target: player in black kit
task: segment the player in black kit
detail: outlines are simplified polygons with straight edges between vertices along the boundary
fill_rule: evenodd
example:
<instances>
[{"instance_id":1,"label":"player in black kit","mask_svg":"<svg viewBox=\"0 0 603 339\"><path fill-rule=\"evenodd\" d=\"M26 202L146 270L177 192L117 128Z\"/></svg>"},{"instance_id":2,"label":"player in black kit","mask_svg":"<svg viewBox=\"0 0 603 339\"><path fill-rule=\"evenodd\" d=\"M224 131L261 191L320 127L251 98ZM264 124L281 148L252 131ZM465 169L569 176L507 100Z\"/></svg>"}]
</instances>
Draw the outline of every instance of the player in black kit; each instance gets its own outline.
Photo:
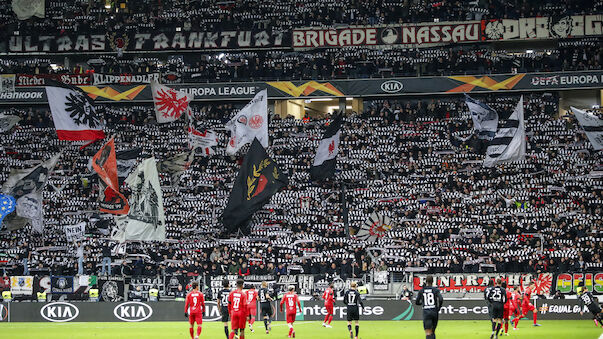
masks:
<instances>
[{"instance_id":1,"label":"player in black kit","mask_svg":"<svg viewBox=\"0 0 603 339\"><path fill-rule=\"evenodd\" d=\"M437 326L439 311L443 303L443 298L438 288L433 286L433 276L427 276L424 287L418 292L416 300L416 305L423 305L423 320L426 339L436 339L435 331Z\"/></svg>"},{"instance_id":2,"label":"player in black kit","mask_svg":"<svg viewBox=\"0 0 603 339\"><path fill-rule=\"evenodd\" d=\"M489 296L491 292L494 287L494 283L492 279L490 279L487 286L484 291L484 299L486 300L488 309L488 315L492 326L492 305L489 299Z\"/></svg>"},{"instance_id":3,"label":"player in black kit","mask_svg":"<svg viewBox=\"0 0 603 339\"><path fill-rule=\"evenodd\" d=\"M498 333L502 327L502 322L504 310L504 305L507 300L506 291L501 285L501 279L497 277L495 286L490 291L488 295L488 299L491 303L492 307L491 318L492 316L492 333L489 339L498 338Z\"/></svg>"},{"instance_id":4,"label":"player in black kit","mask_svg":"<svg viewBox=\"0 0 603 339\"><path fill-rule=\"evenodd\" d=\"M588 290L588 287L584 286L578 291L580 308L580 315L583 315L583 307L586 305L588 309L593 315L593 319L595 326L599 326L599 325L603 327L603 315L602 310L598 302L598 299L591 294Z\"/></svg>"},{"instance_id":5,"label":"player in black kit","mask_svg":"<svg viewBox=\"0 0 603 339\"><path fill-rule=\"evenodd\" d=\"M217 304L219 309L222 316L222 321L224 325L225 334L227 339L229 338L228 322L229 322L228 299L230 294L229 283L228 279L223 279L223 289L218 293L217 298Z\"/></svg>"},{"instance_id":6,"label":"player in black kit","mask_svg":"<svg viewBox=\"0 0 603 339\"><path fill-rule=\"evenodd\" d=\"M357 286L356 282L351 282L350 286L350 290L346 291L344 295L344 302L347 307L347 314L348 328L350 335L350 339L358 339L359 327L359 316L360 312L359 307L364 307L361 298L360 293L356 290ZM355 336L353 335L352 328L352 321L355 321Z\"/></svg>"},{"instance_id":7,"label":"player in black kit","mask_svg":"<svg viewBox=\"0 0 603 339\"><path fill-rule=\"evenodd\" d=\"M271 304L273 298L269 295L269 291L267 287L267 281L262 281L260 289L258 293L258 297L260 304L260 309L262 318L263 317L266 333L267 335L271 329L271 318L273 314L273 310Z\"/></svg>"}]
</instances>

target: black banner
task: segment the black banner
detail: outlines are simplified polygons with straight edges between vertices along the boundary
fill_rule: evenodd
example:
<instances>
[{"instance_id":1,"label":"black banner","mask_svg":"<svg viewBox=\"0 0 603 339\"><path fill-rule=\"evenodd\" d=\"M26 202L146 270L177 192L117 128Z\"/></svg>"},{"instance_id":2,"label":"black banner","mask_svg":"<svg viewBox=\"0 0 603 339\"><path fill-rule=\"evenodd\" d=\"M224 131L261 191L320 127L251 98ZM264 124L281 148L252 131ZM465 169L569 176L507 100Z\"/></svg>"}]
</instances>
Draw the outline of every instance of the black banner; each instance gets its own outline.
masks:
<instances>
[{"instance_id":1,"label":"black banner","mask_svg":"<svg viewBox=\"0 0 603 339\"><path fill-rule=\"evenodd\" d=\"M74 293L74 276L51 276L51 294L70 294Z\"/></svg>"},{"instance_id":2,"label":"black banner","mask_svg":"<svg viewBox=\"0 0 603 339\"><path fill-rule=\"evenodd\" d=\"M269 98L276 99L329 97L375 97L432 94L458 94L467 92L476 93L516 91L555 90L598 88L603 87L603 71L581 71L575 72L540 73L527 73L503 75L463 76L446 76L406 78L338 80L324 81L293 81L222 83L176 84L172 87L194 97L194 100L247 100L252 98L263 89L267 89ZM150 86L146 84L135 85L80 86L93 100L101 102L153 102ZM26 88L15 88L14 92L0 92L0 103L47 103L46 93L43 87L28 87Z\"/></svg>"},{"instance_id":3,"label":"black banner","mask_svg":"<svg viewBox=\"0 0 603 339\"><path fill-rule=\"evenodd\" d=\"M289 46L290 33L280 32L272 32L263 30L255 31L228 31L206 32L169 32L135 33L121 34L117 33L97 34L66 34L55 36L48 35L30 36L11 36L9 40L9 52L14 53L40 53L99 52L136 51L191 50L196 50L255 49Z\"/></svg>"},{"instance_id":4,"label":"black banner","mask_svg":"<svg viewBox=\"0 0 603 339\"><path fill-rule=\"evenodd\" d=\"M129 322L152 321L185 321L182 317L183 302L133 302L108 302L104 303L76 302L30 303L14 302L10 305L10 321L15 322L64 322L68 321L87 322L107 322L124 321ZM361 308L360 320L388 320L401 321L422 319L422 308L407 301L383 300L364 301L365 308ZM591 319L586 307L580 309L577 300L539 300L534 303L539 312L538 318L544 320L568 320ZM488 320L488 307L484 301L474 300L445 300L440 313L440 320ZM327 313L322 301L302 301L302 312L298 314L296 320L317 321L322 321ZM215 301L206 301L206 310L203 318L204 322L209 321L220 321L221 317ZM341 303L337 303L334 308L334 320L338 321L346 320L347 310ZM0 321L5 321L9 317L7 304L3 302L0 306ZM277 312L275 316L276 320L284 320L283 312ZM585 316L580 316L580 311L587 313Z\"/></svg>"},{"instance_id":5,"label":"black banner","mask_svg":"<svg viewBox=\"0 0 603 339\"><path fill-rule=\"evenodd\" d=\"M99 295L100 300L107 302L119 302L124 300L124 277L104 277L98 279Z\"/></svg>"}]
</instances>

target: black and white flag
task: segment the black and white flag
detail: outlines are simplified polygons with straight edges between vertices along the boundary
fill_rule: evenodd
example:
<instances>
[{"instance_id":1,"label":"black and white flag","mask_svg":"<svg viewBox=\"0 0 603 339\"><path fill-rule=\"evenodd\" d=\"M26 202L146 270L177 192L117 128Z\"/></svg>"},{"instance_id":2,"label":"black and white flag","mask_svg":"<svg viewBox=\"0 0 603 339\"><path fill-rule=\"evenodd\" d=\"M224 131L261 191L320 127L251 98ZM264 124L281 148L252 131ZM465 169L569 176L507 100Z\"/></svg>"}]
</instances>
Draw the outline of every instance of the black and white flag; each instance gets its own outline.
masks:
<instances>
[{"instance_id":1,"label":"black and white flag","mask_svg":"<svg viewBox=\"0 0 603 339\"><path fill-rule=\"evenodd\" d=\"M471 113L474 129L479 139L492 140L496 134L498 123L498 115L496 111L480 101L476 100L465 94L466 103Z\"/></svg>"},{"instance_id":2,"label":"black and white flag","mask_svg":"<svg viewBox=\"0 0 603 339\"><path fill-rule=\"evenodd\" d=\"M310 173L311 179L314 181L320 181L334 176L336 165L336 158L339 151L339 147L342 121L343 119L343 115L339 114L332 121L327 128L323 137L318 147Z\"/></svg>"},{"instance_id":3,"label":"black and white flag","mask_svg":"<svg viewBox=\"0 0 603 339\"><path fill-rule=\"evenodd\" d=\"M0 133L3 133L8 131L20 121L21 119L20 117L13 115L8 115L0 114Z\"/></svg>"},{"instance_id":4,"label":"black and white flag","mask_svg":"<svg viewBox=\"0 0 603 339\"><path fill-rule=\"evenodd\" d=\"M576 117L580 125L583 129L594 149L598 151L603 149L603 120L595 115L584 110L578 109L574 107L570 107L572 111Z\"/></svg>"},{"instance_id":5,"label":"black and white flag","mask_svg":"<svg viewBox=\"0 0 603 339\"><path fill-rule=\"evenodd\" d=\"M128 215L115 217L117 227L112 234L112 238L121 242L128 240L143 241L164 241L166 234L164 209L162 195L155 158L149 158L140 163L136 170L129 175L125 182L132 192L129 199L130 207Z\"/></svg>"},{"instance_id":6,"label":"black and white flag","mask_svg":"<svg viewBox=\"0 0 603 339\"><path fill-rule=\"evenodd\" d=\"M39 233L43 233L43 223L42 192L46 184L51 171L53 170L61 154L60 152L48 160L40 164L33 168L25 169L12 170L7 181L3 184L2 193L13 197L16 201L16 212L6 216L3 222L8 230L16 230L24 227L27 223L31 223L34 232Z\"/></svg>"},{"instance_id":7,"label":"black and white flag","mask_svg":"<svg viewBox=\"0 0 603 339\"><path fill-rule=\"evenodd\" d=\"M519 161L524 159L526 154L526 140L523 101L523 96L522 96L513 113L506 121L504 126L498 130L493 140L491 140L487 149L487 154L484 163L484 167L491 167L501 163Z\"/></svg>"},{"instance_id":8,"label":"black and white flag","mask_svg":"<svg viewBox=\"0 0 603 339\"><path fill-rule=\"evenodd\" d=\"M118 151L116 152L117 168L117 173L118 177L122 178L126 178L130 173L137 163L137 159L140 155L143 149L139 147L135 148Z\"/></svg>"}]
</instances>

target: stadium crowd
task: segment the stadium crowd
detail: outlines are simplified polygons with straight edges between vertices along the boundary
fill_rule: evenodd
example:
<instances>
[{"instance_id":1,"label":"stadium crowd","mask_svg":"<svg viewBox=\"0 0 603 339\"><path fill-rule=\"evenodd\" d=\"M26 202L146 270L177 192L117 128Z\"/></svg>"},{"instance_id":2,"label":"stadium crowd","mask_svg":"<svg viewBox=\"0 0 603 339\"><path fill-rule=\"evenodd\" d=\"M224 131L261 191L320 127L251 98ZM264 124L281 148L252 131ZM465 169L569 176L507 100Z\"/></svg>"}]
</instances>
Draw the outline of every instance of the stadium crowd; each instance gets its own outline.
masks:
<instances>
[{"instance_id":1,"label":"stadium crowd","mask_svg":"<svg viewBox=\"0 0 603 339\"><path fill-rule=\"evenodd\" d=\"M575 122L568 118L557 118L558 99L555 95L534 93L524 96L528 143L527 160L490 169L481 167L486 144L471 135L471 120L462 96L365 101L364 111L347 115L344 125L335 181L319 184L310 182L309 169L327 120L304 121L271 116L269 154L288 173L290 184L253 217L251 236L238 237L225 235L219 219L240 165L240 158L225 155L224 146L228 137L222 128L239 104L193 104L194 113L207 128L219 131L220 145L212 156L197 155L191 167L178 178L161 174L168 241L161 243L126 242L125 251L109 238L113 218L98 213L98 179L88 169L89 158L100 148L98 143L81 150L79 146L57 140L48 107L3 107L1 113L20 115L23 119L17 127L1 136L0 182L6 182L11 168L28 168L62 150L62 156L44 193L44 235L35 235L28 229L0 232L0 254L5 274L77 274L78 247L84 247L84 273L108 274L107 264L111 262L111 275L150 275L175 273L215 275L284 274L306 273L356 278L372 272L577 272L602 270L602 226L601 153L595 153ZM160 161L188 149L185 122L156 125L152 105L102 105L107 120L106 135L115 135L118 150L142 147L141 158L153 156ZM353 239L353 235L374 210L391 217L396 226L374 244ZM502 120L510 115L520 96L494 94L476 97L497 110ZM66 241L63 227L86 221L86 237L79 246ZM347 238L342 216L341 184L345 182L351 239Z\"/></svg>"},{"instance_id":2,"label":"stadium crowd","mask_svg":"<svg viewBox=\"0 0 603 339\"><path fill-rule=\"evenodd\" d=\"M231 53L182 55L179 59L166 56L116 58L111 56L87 57L74 55L68 63L64 57L58 58L51 57L37 58L32 57L0 60L0 73L27 74L83 74L91 72L109 74L135 74L158 73L176 75L177 81L187 83L268 80L334 79L384 77L483 74L506 74L510 73L600 70L603 63L602 40L594 40L560 43L557 48L547 51L517 52L491 49L489 45L471 45L425 49L399 49L342 48L310 51L262 51Z\"/></svg>"}]
</instances>

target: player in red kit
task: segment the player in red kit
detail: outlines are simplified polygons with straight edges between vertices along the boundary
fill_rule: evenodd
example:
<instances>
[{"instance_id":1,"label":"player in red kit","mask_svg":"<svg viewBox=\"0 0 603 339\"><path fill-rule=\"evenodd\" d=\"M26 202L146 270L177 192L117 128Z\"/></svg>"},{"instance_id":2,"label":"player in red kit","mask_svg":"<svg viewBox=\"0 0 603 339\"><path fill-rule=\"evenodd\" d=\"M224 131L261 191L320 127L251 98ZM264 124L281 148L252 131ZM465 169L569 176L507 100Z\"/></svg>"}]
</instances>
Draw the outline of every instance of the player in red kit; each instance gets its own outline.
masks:
<instances>
[{"instance_id":1,"label":"player in red kit","mask_svg":"<svg viewBox=\"0 0 603 339\"><path fill-rule=\"evenodd\" d=\"M289 328L289 333L288 338L295 338L295 332L293 326L296 316L298 306L301 313L302 310L301 305L298 297L294 290L295 288L292 286L289 287L289 292L284 295L280 303L280 307L281 313L283 310L283 304L287 305L286 306L286 321Z\"/></svg>"},{"instance_id":2,"label":"player in red kit","mask_svg":"<svg viewBox=\"0 0 603 339\"><path fill-rule=\"evenodd\" d=\"M327 313L323 322L322 326L328 328L332 328L332 326L330 325L333 318L333 308L335 300L334 301L333 283L331 283L327 289L323 293L322 297L324 300L324 305L326 309Z\"/></svg>"},{"instance_id":3,"label":"player in red kit","mask_svg":"<svg viewBox=\"0 0 603 339\"><path fill-rule=\"evenodd\" d=\"M205 302L204 295L199 290L199 284L196 282L192 282L192 291L188 293L185 303L185 317L189 318L190 329L190 334L191 338L198 339L201 333L202 329L202 317L205 310ZM197 334L198 335L194 336L194 325L195 321L197 324Z\"/></svg>"},{"instance_id":4,"label":"player in red kit","mask_svg":"<svg viewBox=\"0 0 603 339\"><path fill-rule=\"evenodd\" d=\"M246 294L243 290L244 281L242 279L238 279L236 285L237 283L237 289L231 292L228 299L228 308L231 319L231 331L229 339L237 338L238 339L244 339L244 332L246 325L246 319L248 315L247 303L247 298Z\"/></svg>"},{"instance_id":5,"label":"player in red kit","mask_svg":"<svg viewBox=\"0 0 603 339\"><path fill-rule=\"evenodd\" d=\"M249 327L251 332L254 332L253 328L253 324L254 324L257 312L257 291L256 291L254 286L250 286L252 287L246 292L248 304L247 303L248 308L249 320Z\"/></svg>"},{"instance_id":6,"label":"player in red kit","mask_svg":"<svg viewBox=\"0 0 603 339\"><path fill-rule=\"evenodd\" d=\"M508 331L510 316L512 312L513 308L513 294L511 290L507 289L507 283L502 281L501 286L505 289L506 295L506 303L504 304L503 313L504 330L504 334L508 336Z\"/></svg>"},{"instance_id":7,"label":"player in red kit","mask_svg":"<svg viewBox=\"0 0 603 339\"><path fill-rule=\"evenodd\" d=\"M516 328L520 318L526 317L531 310L533 313L533 326L542 326L537 323L537 310L534 305L530 303L530 299L532 294L535 290L535 282L530 282L529 286L524 292L522 303L522 313L520 317L515 319L514 327Z\"/></svg>"},{"instance_id":8,"label":"player in red kit","mask_svg":"<svg viewBox=\"0 0 603 339\"><path fill-rule=\"evenodd\" d=\"M521 297L520 290L519 286L517 286L513 289L512 294L512 301L510 315L511 316L515 317L516 319L520 317L521 313L520 307L521 301ZM515 318L512 322L514 325L513 329L516 330L516 323Z\"/></svg>"}]
</instances>

